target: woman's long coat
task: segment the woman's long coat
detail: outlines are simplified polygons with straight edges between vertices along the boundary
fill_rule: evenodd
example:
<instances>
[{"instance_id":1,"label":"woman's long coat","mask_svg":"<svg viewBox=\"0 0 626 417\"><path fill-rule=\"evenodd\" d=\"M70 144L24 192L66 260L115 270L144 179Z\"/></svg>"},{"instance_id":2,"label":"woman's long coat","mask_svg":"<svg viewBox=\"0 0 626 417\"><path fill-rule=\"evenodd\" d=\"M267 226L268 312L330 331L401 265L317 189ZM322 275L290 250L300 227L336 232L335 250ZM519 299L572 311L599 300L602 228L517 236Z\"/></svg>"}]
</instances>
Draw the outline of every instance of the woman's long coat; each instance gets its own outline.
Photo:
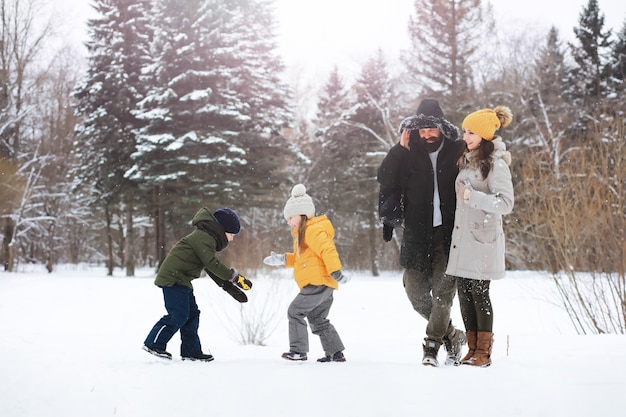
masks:
<instances>
[{"instance_id":1,"label":"woman's long coat","mask_svg":"<svg viewBox=\"0 0 626 417\"><path fill-rule=\"evenodd\" d=\"M463 200L462 196L458 197L447 269L447 274L470 279L490 280L503 278L505 274L505 237L502 224L502 216L511 213L514 203L513 188L509 166L511 157L501 139L497 136L493 141L495 148L492 154L493 168L484 180L479 170L475 150L466 153L457 178L456 187L468 180L473 188L468 200Z\"/></svg>"}]
</instances>

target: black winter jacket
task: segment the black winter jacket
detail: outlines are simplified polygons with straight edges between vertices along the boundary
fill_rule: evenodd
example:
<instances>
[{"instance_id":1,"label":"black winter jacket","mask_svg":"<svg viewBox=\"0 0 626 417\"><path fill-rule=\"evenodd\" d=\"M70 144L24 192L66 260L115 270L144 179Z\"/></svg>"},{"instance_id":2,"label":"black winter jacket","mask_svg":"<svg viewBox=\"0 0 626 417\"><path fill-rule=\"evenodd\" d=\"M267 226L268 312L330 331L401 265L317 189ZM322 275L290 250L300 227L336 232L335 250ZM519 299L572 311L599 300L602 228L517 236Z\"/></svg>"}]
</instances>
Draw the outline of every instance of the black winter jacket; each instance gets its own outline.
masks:
<instances>
[{"instance_id":1,"label":"black winter jacket","mask_svg":"<svg viewBox=\"0 0 626 417\"><path fill-rule=\"evenodd\" d=\"M391 148L378 169L378 181L380 185L380 217L383 222L391 226L397 225L398 212L404 215L404 232L399 264L404 268L413 269L423 272L430 272L432 259L434 176L433 167L427 150L418 142L410 142L410 151L398 144ZM455 215L456 197L454 184L458 171L457 162L464 149L464 143L461 139L453 141L444 137L444 144L438 155L437 164L437 174L442 214L445 252L448 257Z\"/></svg>"}]
</instances>

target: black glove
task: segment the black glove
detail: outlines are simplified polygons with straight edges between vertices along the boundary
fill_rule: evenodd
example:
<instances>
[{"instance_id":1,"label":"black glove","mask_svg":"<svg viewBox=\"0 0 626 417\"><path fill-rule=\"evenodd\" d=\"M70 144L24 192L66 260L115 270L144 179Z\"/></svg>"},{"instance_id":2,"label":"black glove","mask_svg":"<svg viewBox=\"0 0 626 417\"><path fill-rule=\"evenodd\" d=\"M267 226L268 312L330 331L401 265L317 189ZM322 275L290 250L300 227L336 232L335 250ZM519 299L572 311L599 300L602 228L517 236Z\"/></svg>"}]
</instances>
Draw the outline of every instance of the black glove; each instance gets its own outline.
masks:
<instances>
[{"instance_id":1,"label":"black glove","mask_svg":"<svg viewBox=\"0 0 626 417\"><path fill-rule=\"evenodd\" d=\"M383 240L386 242L388 242L392 240L394 228L385 224L383 226Z\"/></svg>"},{"instance_id":2,"label":"black glove","mask_svg":"<svg viewBox=\"0 0 626 417\"><path fill-rule=\"evenodd\" d=\"M228 293L230 295L236 300L241 303L245 303L249 300L248 299L245 293L244 293L231 282L229 281L225 281L222 287L222 289Z\"/></svg>"},{"instance_id":3,"label":"black glove","mask_svg":"<svg viewBox=\"0 0 626 417\"><path fill-rule=\"evenodd\" d=\"M403 228L403 218L399 217L389 219L389 218L383 220L383 241L388 242L392 240L393 234L393 229L398 228Z\"/></svg>"},{"instance_id":4,"label":"black glove","mask_svg":"<svg viewBox=\"0 0 626 417\"><path fill-rule=\"evenodd\" d=\"M236 285L240 288L246 290L250 290L252 286L253 285L251 281L247 279L242 275L240 275L236 269L232 268L231 270L232 274L230 281L231 282Z\"/></svg>"}]
</instances>

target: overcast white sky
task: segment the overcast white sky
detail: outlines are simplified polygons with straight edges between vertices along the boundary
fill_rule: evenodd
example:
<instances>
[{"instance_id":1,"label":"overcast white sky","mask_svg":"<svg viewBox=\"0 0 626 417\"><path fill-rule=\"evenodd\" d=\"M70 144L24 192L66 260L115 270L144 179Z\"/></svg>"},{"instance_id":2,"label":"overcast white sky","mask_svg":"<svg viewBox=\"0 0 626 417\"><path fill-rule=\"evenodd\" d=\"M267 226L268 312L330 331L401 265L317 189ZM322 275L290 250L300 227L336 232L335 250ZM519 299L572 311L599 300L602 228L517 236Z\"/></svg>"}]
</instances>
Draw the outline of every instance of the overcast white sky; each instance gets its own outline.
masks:
<instances>
[{"instance_id":1,"label":"overcast white sky","mask_svg":"<svg viewBox=\"0 0 626 417\"><path fill-rule=\"evenodd\" d=\"M288 0L276 0L276 15L280 25L280 49L287 63L292 69L315 75L318 71L325 73L336 63L358 69L363 61L371 56L380 47L390 58L409 45L407 29L409 15L414 12L414 0L318 0L311 2ZM553 25L558 28L562 39L573 40L573 27L577 26L579 15L588 0L490 0L499 26L510 28L530 28L534 30L548 29ZM600 9L605 14L605 26L620 29L626 18L626 0L599 0Z\"/></svg>"},{"instance_id":2,"label":"overcast white sky","mask_svg":"<svg viewBox=\"0 0 626 417\"><path fill-rule=\"evenodd\" d=\"M315 77L320 76L325 77L331 67L338 64L343 71L349 72L357 70L364 60L372 56L379 47L390 58L398 55L399 51L408 47L407 27L409 14L413 13L414 0L322 0L310 1L288 0L275 0L276 16L279 26L279 50L290 70ZM502 27L521 29L527 27L533 30L548 29L552 24L558 28L563 39L569 40L573 38L572 28L578 25L578 16L589 0L491 0L496 18ZM77 40L86 34L85 19L93 14L90 8L91 0L48 0L63 20L68 22L67 36ZM597 0L604 15L606 27L619 30L626 19L626 0Z\"/></svg>"}]
</instances>

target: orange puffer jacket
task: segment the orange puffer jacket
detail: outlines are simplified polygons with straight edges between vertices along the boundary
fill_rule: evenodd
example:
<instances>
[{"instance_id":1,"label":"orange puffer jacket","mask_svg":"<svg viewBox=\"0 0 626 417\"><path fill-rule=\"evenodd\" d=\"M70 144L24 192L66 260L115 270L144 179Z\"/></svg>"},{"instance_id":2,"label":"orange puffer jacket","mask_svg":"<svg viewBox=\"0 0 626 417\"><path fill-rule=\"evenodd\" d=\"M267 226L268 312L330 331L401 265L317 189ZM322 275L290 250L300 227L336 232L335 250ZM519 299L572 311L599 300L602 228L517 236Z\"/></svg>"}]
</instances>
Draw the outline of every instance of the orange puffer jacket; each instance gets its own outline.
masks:
<instances>
[{"instance_id":1,"label":"orange puffer jacket","mask_svg":"<svg viewBox=\"0 0 626 417\"><path fill-rule=\"evenodd\" d=\"M301 289L308 285L313 285L315 286L324 285L338 290L338 283L329 274L342 269L342 265L334 243L334 227L326 215L322 215L307 220L305 235L305 241L307 248L300 254L297 239L294 239L294 253L286 253L286 267L294 267L294 277L297 284ZM293 230L292 234L297 237L297 231Z\"/></svg>"}]
</instances>

